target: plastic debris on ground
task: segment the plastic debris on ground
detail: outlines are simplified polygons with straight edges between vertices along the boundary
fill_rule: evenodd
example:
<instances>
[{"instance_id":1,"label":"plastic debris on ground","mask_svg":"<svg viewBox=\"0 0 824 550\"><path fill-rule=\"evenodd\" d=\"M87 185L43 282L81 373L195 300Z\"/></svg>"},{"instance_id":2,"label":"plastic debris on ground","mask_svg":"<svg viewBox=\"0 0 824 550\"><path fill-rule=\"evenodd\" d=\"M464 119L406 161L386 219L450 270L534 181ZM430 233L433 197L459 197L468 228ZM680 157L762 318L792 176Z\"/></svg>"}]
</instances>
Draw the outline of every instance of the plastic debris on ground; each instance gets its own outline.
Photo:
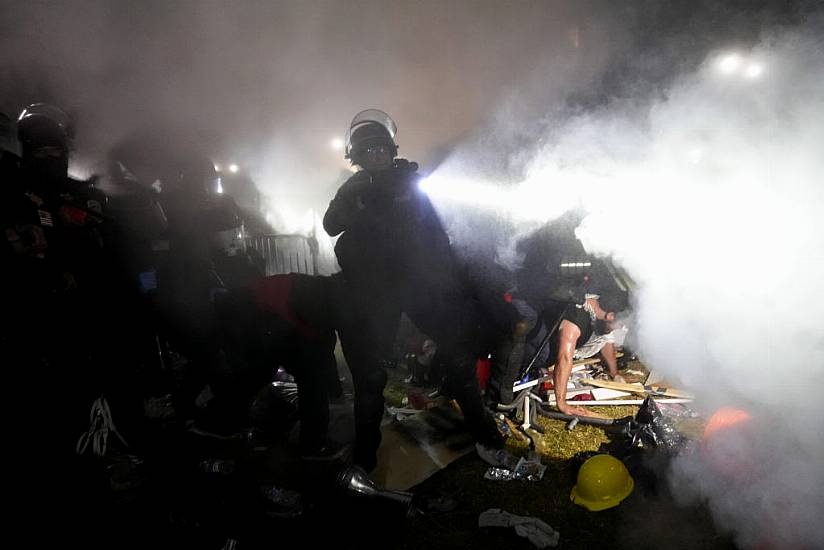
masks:
<instances>
[{"instance_id":1,"label":"plastic debris on ground","mask_svg":"<svg viewBox=\"0 0 824 550\"><path fill-rule=\"evenodd\" d=\"M541 463L540 455L532 451L525 457L517 457L502 449L491 449L476 443L476 451L481 459L491 465L484 475L485 479L502 481L519 480L536 481L542 478L547 467Z\"/></svg>"},{"instance_id":2,"label":"plastic debris on ground","mask_svg":"<svg viewBox=\"0 0 824 550\"><path fill-rule=\"evenodd\" d=\"M536 547L542 549L557 546L561 535L544 521L534 517L516 515L497 508L485 510L480 514L478 520L479 527L513 527L518 536L526 538Z\"/></svg>"},{"instance_id":3,"label":"plastic debris on ground","mask_svg":"<svg viewBox=\"0 0 824 550\"><path fill-rule=\"evenodd\" d=\"M657 407L663 415L670 418L685 419L691 419L698 418L699 414L687 405L682 403L666 403L656 402Z\"/></svg>"},{"instance_id":4,"label":"plastic debris on ground","mask_svg":"<svg viewBox=\"0 0 824 550\"><path fill-rule=\"evenodd\" d=\"M513 455L504 449L493 449L476 442L476 451L479 457L493 467L498 467L509 470L514 470L518 463L519 458Z\"/></svg>"},{"instance_id":5,"label":"plastic debris on ground","mask_svg":"<svg viewBox=\"0 0 824 550\"><path fill-rule=\"evenodd\" d=\"M417 409L397 407L387 406L386 409L387 414L395 419L396 421L401 422L412 416L416 415L424 411Z\"/></svg>"},{"instance_id":6,"label":"plastic debris on ground","mask_svg":"<svg viewBox=\"0 0 824 550\"><path fill-rule=\"evenodd\" d=\"M484 475L484 479L499 481L509 481L514 479L514 471L505 468L495 467L490 467Z\"/></svg>"},{"instance_id":7,"label":"plastic debris on ground","mask_svg":"<svg viewBox=\"0 0 824 550\"><path fill-rule=\"evenodd\" d=\"M547 467L541 463L540 455L532 451L526 457L522 457L516 466L514 471L517 479L526 479L530 481L541 480Z\"/></svg>"}]
</instances>

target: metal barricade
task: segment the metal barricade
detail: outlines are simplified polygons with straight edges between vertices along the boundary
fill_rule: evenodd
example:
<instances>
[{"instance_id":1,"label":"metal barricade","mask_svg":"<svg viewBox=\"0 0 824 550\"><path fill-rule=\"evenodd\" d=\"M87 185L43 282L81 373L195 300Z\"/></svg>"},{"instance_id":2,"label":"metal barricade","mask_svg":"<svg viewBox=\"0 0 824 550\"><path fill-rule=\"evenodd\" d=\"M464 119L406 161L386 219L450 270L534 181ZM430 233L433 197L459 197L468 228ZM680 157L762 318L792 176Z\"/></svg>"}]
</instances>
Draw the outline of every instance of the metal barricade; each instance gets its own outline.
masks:
<instances>
[{"instance_id":1,"label":"metal barricade","mask_svg":"<svg viewBox=\"0 0 824 550\"><path fill-rule=\"evenodd\" d=\"M318 246L315 237L293 234L275 234L273 235L260 235L247 238L247 245L255 250L263 259L265 263L265 272L267 276L279 274L294 273L317 274L318 270L317 261Z\"/></svg>"}]
</instances>

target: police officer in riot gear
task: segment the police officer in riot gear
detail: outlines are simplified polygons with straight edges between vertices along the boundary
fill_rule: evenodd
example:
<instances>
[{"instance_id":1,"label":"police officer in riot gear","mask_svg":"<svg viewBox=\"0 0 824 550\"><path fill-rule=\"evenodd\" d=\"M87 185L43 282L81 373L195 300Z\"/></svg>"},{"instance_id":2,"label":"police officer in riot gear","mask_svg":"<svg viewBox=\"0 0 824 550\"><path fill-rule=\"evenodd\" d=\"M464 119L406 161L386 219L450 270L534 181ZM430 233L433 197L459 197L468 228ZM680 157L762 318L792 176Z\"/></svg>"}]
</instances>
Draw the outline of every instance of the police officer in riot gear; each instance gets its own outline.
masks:
<instances>
[{"instance_id":1,"label":"police officer in riot gear","mask_svg":"<svg viewBox=\"0 0 824 550\"><path fill-rule=\"evenodd\" d=\"M381 361L390 358L401 312L405 312L421 331L434 338L448 365L445 389L458 400L470 430L480 442L499 444L501 437L494 422L483 407L474 368L475 325L467 292L459 281L458 270L446 233L430 201L418 186L417 164L396 157L395 124L383 111L369 110L357 114L351 124L346 146L347 158L361 169L341 186L324 216L324 228L330 236L340 235L334 250L343 272L340 277L340 320L336 323L355 387L355 417L356 427L355 462L367 470L375 468L384 401L382 393L387 380Z\"/></svg>"},{"instance_id":2,"label":"police officer in riot gear","mask_svg":"<svg viewBox=\"0 0 824 550\"><path fill-rule=\"evenodd\" d=\"M0 265L0 294L2 329L0 356L9 359L7 387L12 388L5 401L8 436L23 453L13 453L11 459L24 458L10 468L24 488L15 502L23 520L35 519L44 494L67 495L64 522L91 503L93 491L86 484L89 479L79 474L75 446L79 435L89 429L89 408L104 386L103 379L121 366L110 353L115 347L113 340L116 308L108 293L109 272L104 241L106 197L89 182L76 181L67 175L72 134L69 118L61 109L45 104L33 104L22 112L16 123L21 155L13 170L5 171L0 193ZM58 529L66 541L73 533Z\"/></svg>"},{"instance_id":3,"label":"police officer in riot gear","mask_svg":"<svg viewBox=\"0 0 824 550\"><path fill-rule=\"evenodd\" d=\"M243 251L242 222L239 212L232 198L222 193L220 177L211 160L201 154L182 155L176 179L164 183L160 201L168 219L168 254L158 273L158 299L164 334L173 348L188 359L188 368L174 399L175 413L183 418L194 417L199 427L215 432L228 433L236 431L245 420L245 407L236 407L231 394L234 378L231 355L221 345L221 322L219 311L229 292L242 289L263 275ZM207 383L216 396L202 412L195 407L197 396Z\"/></svg>"},{"instance_id":4,"label":"police officer in riot gear","mask_svg":"<svg viewBox=\"0 0 824 550\"><path fill-rule=\"evenodd\" d=\"M29 106L21 113L17 121L18 137L22 149L23 167L31 181L43 187L51 184L57 187L64 185L68 174L69 151L70 142L73 137L73 132L68 115L56 107L41 103L37 103Z\"/></svg>"},{"instance_id":5,"label":"police officer in riot gear","mask_svg":"<svg viewBox=\"0 0 824 550\"><path fill-rule=\"evenodd\" d=\"M15 300L29 294L28 299L37 301L47 295L75 289L82 283L81 289L91 289L101 276L98 264L102 261L102 233L103 211L106 201L105 195L88 182L74 180L68 176L69 151L72 134L68 116L61 109L45 104L33 104L22 112L16 124L22 153L16 170L11 171L3 186L2 218L12 269L6 270L6 276L13 277L4 288L15 288ZM28 312L32 309L30 303L22 308Z\"/></svg>"}]
</instances>

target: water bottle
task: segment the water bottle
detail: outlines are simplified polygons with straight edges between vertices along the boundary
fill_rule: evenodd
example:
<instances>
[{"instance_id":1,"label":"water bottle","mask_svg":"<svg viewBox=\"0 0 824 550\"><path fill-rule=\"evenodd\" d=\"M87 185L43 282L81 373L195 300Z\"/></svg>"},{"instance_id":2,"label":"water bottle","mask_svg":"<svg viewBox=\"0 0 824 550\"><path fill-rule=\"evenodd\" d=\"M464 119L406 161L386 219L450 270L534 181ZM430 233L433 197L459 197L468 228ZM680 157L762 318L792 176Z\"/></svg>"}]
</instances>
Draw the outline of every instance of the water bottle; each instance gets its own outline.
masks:
<instances>
[{"instance_id":1,"label":"water bottle","mask_svg":"<svg viewBox=\"0 0 824 550\"><path fill-rule=\"evenodd\" d=\"M506 421L505 414L499 413L496 414L497 424L501 432L507 437L513 437L514 435L509 425Z\"/></svg>"}]
</instances>

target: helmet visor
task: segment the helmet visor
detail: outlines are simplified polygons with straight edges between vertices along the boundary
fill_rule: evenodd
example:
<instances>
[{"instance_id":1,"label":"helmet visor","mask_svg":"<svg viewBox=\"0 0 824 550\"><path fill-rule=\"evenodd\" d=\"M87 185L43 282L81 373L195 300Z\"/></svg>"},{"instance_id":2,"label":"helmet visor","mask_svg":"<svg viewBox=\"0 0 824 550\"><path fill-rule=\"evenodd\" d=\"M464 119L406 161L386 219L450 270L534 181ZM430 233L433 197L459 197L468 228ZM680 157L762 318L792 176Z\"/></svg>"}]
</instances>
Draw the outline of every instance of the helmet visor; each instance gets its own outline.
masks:
<instances>
[{"instance_id":1,"label":"helmet visor","mask_svg":"<svg viewBox=\"0 0 824 550\"><path fill-rule=\"evenodd\" d=\"M386 113L377 109L370 109L359 112L352 120L348 131L347 131L345 143L345 149L347 158L349 157L353 146L351 138L354 132L358 129L368 125L377 123L385 128L391 139L394 139L397 132L397 126L390 116Z\"/></svg>"}]
</instances>

